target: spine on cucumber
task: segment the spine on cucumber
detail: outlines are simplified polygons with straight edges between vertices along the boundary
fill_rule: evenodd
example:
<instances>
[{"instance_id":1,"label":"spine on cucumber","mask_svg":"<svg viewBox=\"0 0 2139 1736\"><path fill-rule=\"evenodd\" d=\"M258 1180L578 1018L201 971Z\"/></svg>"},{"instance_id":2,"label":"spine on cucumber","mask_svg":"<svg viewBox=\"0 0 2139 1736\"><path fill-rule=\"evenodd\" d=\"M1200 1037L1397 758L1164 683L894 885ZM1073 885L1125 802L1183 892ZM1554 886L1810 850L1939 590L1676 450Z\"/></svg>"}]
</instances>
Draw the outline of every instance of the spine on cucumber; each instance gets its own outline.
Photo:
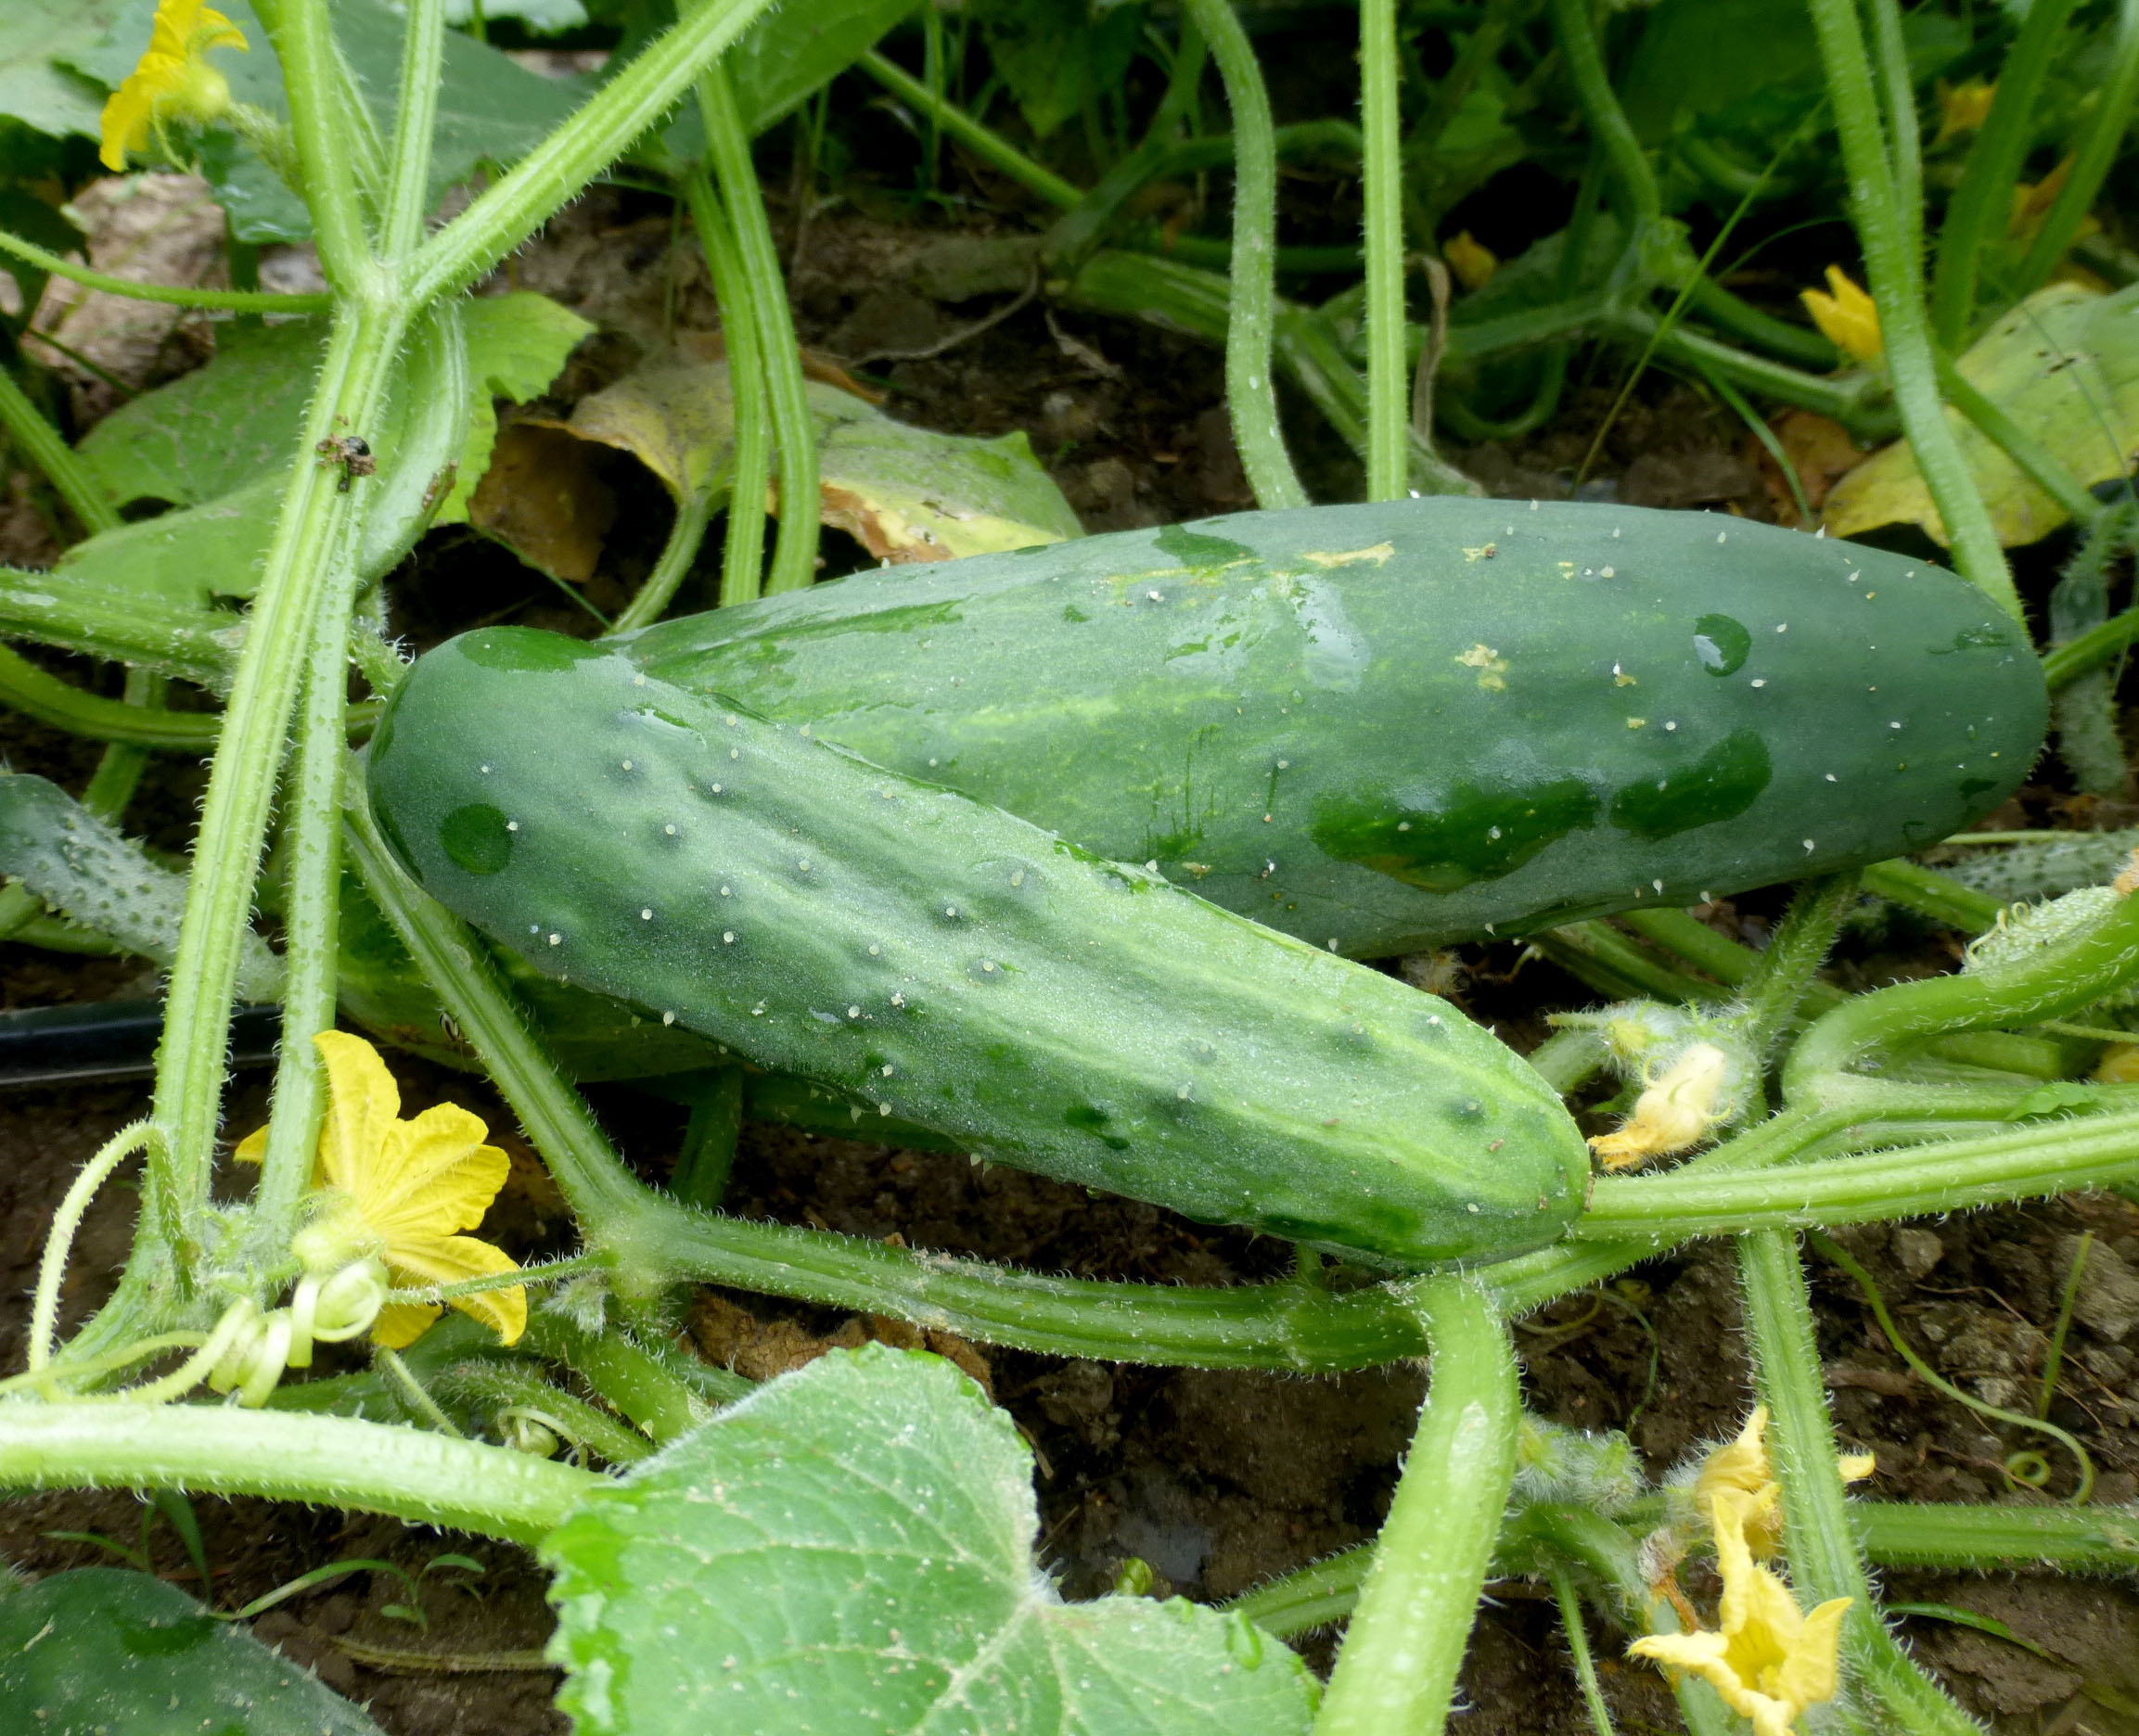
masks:
<instances>
[{"instance_id":1,"label":"spine on cucumber","mask_svg":"<svg viewBox=\"0 0 2139 1736\"><path fill-rule=\"evenodd\" d=\"M1612 506L1443 499L1242 515L926 567L885 569L647 630L627 649L649 674L813 730L877 763L1002 806L1108 858L1141 862L1227 908L1354 957L1520 931L1641 904L1679 904L1922 849L1997 806L2026 776L2046 727L2044 686L2024 631L1974 588L1926 562L1723 517Z\"/></svg>"},{"instance_id":2,"label":"spine on cucumber","mask_svg":"<svg viewBox=\"0 0 2139 1736\"><path fill-rule=\"evenodd\" d=\"M997 808L878 769L817 738L661 683L620 653L521 628L467 633L422 657L396 693L368 752L369 791L388 837L427 890L545 973L690 1028L757 1063L821 1082L1006 1164L1402 1266L1517 1252L1555 1239L1578 1209L1588 1169L1582 1140L1553 1093L1523 1062L1445 1002L1207 904L1142 868L1108 862Z\"/></svg>"}]
</instances>

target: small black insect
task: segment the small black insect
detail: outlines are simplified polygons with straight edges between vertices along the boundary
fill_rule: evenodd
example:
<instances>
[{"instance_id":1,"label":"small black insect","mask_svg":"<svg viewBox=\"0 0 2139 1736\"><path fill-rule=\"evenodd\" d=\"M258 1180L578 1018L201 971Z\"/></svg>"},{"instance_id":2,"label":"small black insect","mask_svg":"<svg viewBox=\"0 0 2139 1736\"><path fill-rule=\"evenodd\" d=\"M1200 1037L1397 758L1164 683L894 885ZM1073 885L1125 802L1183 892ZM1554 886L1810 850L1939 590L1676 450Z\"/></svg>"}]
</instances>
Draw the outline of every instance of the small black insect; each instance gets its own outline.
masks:
<instances>
[{"instance_id":1,"label":"small black insect","mask_svg":"<svg viewBox=\"0 0 2139 1736\"><path fill-rule=\"evenodd\" d=\"M337 492L349 492L352 479L376 475L377 464L367 441L356 435L330 435L317 443L315 449L321 455L322 466L339 466L341 472Z\"/></svg>"}]
</instances>

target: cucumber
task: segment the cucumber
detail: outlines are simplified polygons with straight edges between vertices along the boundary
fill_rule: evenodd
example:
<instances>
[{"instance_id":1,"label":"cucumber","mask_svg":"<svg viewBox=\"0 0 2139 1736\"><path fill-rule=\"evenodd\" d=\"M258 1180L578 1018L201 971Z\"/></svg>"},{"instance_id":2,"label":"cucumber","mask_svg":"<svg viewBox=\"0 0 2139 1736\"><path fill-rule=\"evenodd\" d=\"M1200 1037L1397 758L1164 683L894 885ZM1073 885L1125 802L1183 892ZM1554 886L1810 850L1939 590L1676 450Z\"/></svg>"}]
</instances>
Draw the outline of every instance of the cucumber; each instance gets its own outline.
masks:
<instances>
[{"instance_id":1,"label":"cucumber","mask_svg":"<svg viewBox=\"0 0 2139 1736\"><path fill-rule=\"evenodd\" d=\"M1139 867L1109 863L1007 812L875 767L799 728L764 721L652 678L620 652L524 628L467 633L421 657L392 697L368 751L367 786L388 840L426 890L551 976L634 1002L749 1057L943 1133L977 1155L1395 1266L1511 1254L1555 1240L1580 1207L1588 1170L1584 1142L1555 1094L1525 1063L1444 1002L1212 906Z\"/></svg>"},{"instance_id":2,"label":"cucumber","mask_svg":"<svg viewBox=\"0 0 2139 1736\"><path fill-rule=\"evenodd\" d=\"M1997 806L2030 771L2047 723L2043 683L2023 630L1974 588L1925 562L1727 517L1603 505L1440 499L1248 514L936 565L883 570L647 629L627 648L650 675L799 724L889 769L947 785L1047 827L1107 858L1144 862L1223 906L1351 956L1377 956L1654 904L1673 906L1922 849Z\"/></svg>"}]
</instances>

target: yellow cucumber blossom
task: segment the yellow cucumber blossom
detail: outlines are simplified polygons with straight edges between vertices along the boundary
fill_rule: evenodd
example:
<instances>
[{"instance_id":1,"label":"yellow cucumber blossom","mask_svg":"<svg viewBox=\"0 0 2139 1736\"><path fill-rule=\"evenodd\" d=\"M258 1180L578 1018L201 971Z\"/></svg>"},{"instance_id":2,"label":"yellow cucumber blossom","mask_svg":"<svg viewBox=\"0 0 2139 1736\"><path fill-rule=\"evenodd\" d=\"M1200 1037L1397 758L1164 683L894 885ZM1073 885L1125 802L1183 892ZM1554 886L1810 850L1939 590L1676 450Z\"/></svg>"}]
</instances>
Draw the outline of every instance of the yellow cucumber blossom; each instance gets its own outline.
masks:
<instances>
[{"instance_id":1,"label":"yellow cucumber blossom","mask_svg":"<svg viewBox=\"0 0 2139 1736\"><path fill-rule=\"evenodd\" d=\"M1851 359L1867 365L1878 364L1883 354L1883 342L1877 309L1871 296L1836 265L1826 270L1827 292L1812 289L1800 292L1800 300L1821 332Z\"/></svg>"},{"instance_id":2,"label":"yellow cucumber blossom","mask_svg":"<svg viewBox=\"0 0 2139 1736\"><path fill-rule=\"evenodd\" d=\"M293 1250L314 1273L334 1273L374 1257L406 1286L454 1283L519 1270L509 1257L484 1241L455 1232L478 1225L510 1172L506 1153L484 1142L488 1129L479 1117L455 1104L436 1104L411 1120L401 1121L399 1088L377 1051L361 1038L328 1030L314 1037L327 1074L328 1098L314 1178L314 1219L294 1240ZM525 1290L516 1286L454 1298L452 1305L495 1329L506 1345L519 1339L528 1317ZM400 1349L417 1338L443 1311L438 1305L388 1303L372 1324L372 1337L382 1347ZM260 1161L266 1148L266 1129L246 1139L235 1155L242 1161ZM335 1283L331 1278L323 1296L331 1304Z\"/></svg>"},{"instance_id":3,"label":"yellow cucumber blossom","mask_svg":"<svg viewBox=\"0 0 2139 1736\"><path fill-rule=\"evenodd\" d=\"M1735 1095L1730 1090L1731 1056L1712 1042L1696 1042L1644 1088L1631 1117L1614 1132L1591 1138L1589 1143L1603 1166L1611 1169L1632 1167L1649 1157L1675 1154L1701 1141L1716 1124L1736 1111Z\"/></svg>"},{"instance_id":4,"label":"yellow cucumber blossom","mask_svg":"<svg viewBox=\"0 0 2139 1736\"><path fill-rule=\"evenodd\" d=\"M1935 84L1936 100L1940 115L1940 126L1929 147L1935 150L1953 138L1980 128L1988 117L1995 96L1995 83L1972 79L1955 87L1940 78Z\"/></svg>"},{"instance_id":5,"label":"yellow cucumber blossom","mask_svg":"<svg viewBox=\"0 0 2139 1736\"><path fill-rule=\"evenodd\" d=\"M1633 1642L1629 1653L1706 1679L1732 1709L1750 1720L1756 1736L1785 1736L1807 1708L1833 1699L1838 1685L1838 1652L1841 1620L1852 1599L1833 1599L1804 1615L1786 1584L1769 1569L1753 1562L1736 1501L1722 1500L1715 1508L1718 1562L1723 1582L1718 1630L1647 1636Z\"/></svg>"},{"instance_id":6,"label":"yellow cucumber blossom","mask_svg":"<svg viewBox=\"0 0 2139 1736\"><path fill-rule=\"evenodd\" d=\"M206 57L208 50L223 47L250 48L242 34L227 17L197 0L158 0L149 45L133 71L108 100L102 114L100 160L114 172L124 172L129 154L146 154L154 130L173 120L203 124L216 120L230 105L226 77Z\"/></svg>"},{"instance_id":7,"label":"yellow cucumber blossom","mask_svg":"<svg viewBox=\"0 0 2139 1736\"><path fill-rule=\"evenodd\" d=\"M1491 281L1499 264L1498 257L1466 230L1443 245L1442 253L1445 262L1466 290L1476 291Z\"/></svg>"},{"instance_id":8,"label":"yellow cucumber blossom","mask_svg":"<svg viewBox=\"0 0 2139 1736\"><path fill-rule=\"evenodd\" d=\"M1694 1504L1700 1516L1721 1534L1720 1510L1727 1506L1734 1513L1743 1541L1756 1558L1768 1559L1774 1554L1781 1542L1779 1489L1763 1439L1770 1414L1767 1405L1756 1406L1737 1437L1708 1453L1694 1482ZM1873 1475L1876 1462L1871 1454L1842 1454L1839 1462L1844 1482L1861 1481Z\"/></svg>"}]
</instances>

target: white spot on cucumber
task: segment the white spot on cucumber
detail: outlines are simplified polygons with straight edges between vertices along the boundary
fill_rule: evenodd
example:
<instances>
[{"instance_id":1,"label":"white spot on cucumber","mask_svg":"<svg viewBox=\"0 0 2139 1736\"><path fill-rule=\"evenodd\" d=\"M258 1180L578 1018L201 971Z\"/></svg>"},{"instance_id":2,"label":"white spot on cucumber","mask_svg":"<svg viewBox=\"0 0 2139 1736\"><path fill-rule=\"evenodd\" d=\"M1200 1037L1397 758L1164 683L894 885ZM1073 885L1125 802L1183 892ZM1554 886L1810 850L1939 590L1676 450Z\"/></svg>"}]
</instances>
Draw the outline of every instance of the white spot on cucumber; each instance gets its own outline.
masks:
<instances>
[{"instance_id":1,"label":"white spot on cucumber","mask_svg":"<svg viewBox=\"0 0 2139 1736\"><path fill-rule=\"evenodd\" d=\"M906 1003L905 998L903 993L895 992L890 1000L890 1004L896 1008L903 1008Z\"/></svg>"},{"instance_id":2,"label":"white spot on cucumber","mask_svg":"<svg viewBox=\"0 0 2139 1736\"><path fill-rule=\"evenodd\" d=\"M724 898L731 896L731 887L724 883L719 889L719 895Z\"/></svg>"},{"instance_id":3,"label":"white spot on cucumber","mask_svg":"<svg viewBox=\"0 0 2139 1736\"><path fill-rule=\"evenodd\" d=\"M880 946L872 942L867 951L871 956L878 956L880 953Z\"/></svg>"},{"instance_id":4,"label":"white spot on cucumber","mask_svg":"<svg viewBox=\"0 0 2139 1736\"><path fill-rule=\"evenodd\" d=\"M674 824L669 823L664 826L664 835L672 836L676 835L677 829Z\"/></svg>"},{"instance_id":5,"label":"white spot on cucumber","mask_svg":"<svg viewBox=\"0 0 2139 1736\"><path fill-rule=\"evenodd\" d=\"M723 939L724 944L733 944L736 938L735 931L727 930L723 932Z\"/></svg>"},{"instance_id":6,"label":"white spot on cucumber","mask_svg":"<svg viewBox=\"0 0 2139 1736\"><path fill-rule=\"evenodd\" d=\"M653 911L649 908L642 908L640 914L642 921L651 921L653 916Z\"/></svg>"},{"instance_id":7,"label":"white spot on cucumber","mask_svg":"<svg viewBox=\"0 0 2139 1736\"><path fill-rule=\"evenodd\" d=\"M662 1015L662 1022L664 1026L672 1026L675 1022L675 1014L672 1011L664 1011Z\"/></svg>"},{"instance_id":8,"label":"white spot on cucumber","mask_svg":"<svg viewBox=\"0 0 2139 1736\"><path fill-rule=\"evenodd\" d=\"M547 942L550 946L555 947L561 945L562 939L561 934L554 932L547 936Z\"/></svg>"},{"instance_id":9,"label":"white spot on cucumber","mask_svg":"<svg viewBox=\"0 0 2139 1736\"><path fill-rule=\"evenodd\" d=\"M519 823L516 821L508 821L506 826L507 832L516 833L519 828Z\"/></svg>"}]
</instances>

